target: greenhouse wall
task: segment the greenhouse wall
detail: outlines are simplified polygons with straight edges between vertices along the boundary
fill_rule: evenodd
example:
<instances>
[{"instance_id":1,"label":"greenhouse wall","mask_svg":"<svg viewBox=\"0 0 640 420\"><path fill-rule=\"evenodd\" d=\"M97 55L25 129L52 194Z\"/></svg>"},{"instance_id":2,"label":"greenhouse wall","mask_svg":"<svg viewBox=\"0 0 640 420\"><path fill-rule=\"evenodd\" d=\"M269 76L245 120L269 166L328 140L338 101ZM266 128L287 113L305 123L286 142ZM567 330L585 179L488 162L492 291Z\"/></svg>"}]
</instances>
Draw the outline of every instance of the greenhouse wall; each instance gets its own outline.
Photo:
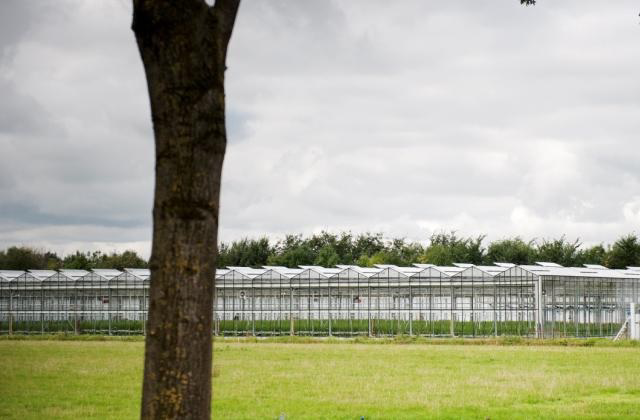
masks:
<instances>
[{"instance_id":1,"label":"greenhouse wall","mask_svg":"<svg viewBox=\"0 0 640 420\"><path fill-rule=\"evenodd\" d=\"M627 318L629 303L639 301L640 270L587 269L578 267L497 265L491 266L456 265L447 267L417 264L413 267L382 265L372 268L341 266L331 268L308 266L295 268L275 267L250 268L232 267L218 270L216 278L213 334L239 336L309 335L314 336L379 336L412 335L439 337L479 337L512 335L530 337L606 337L616 335ZM76 334L145 334L150 280L149 270L127 268L122 272L116 270L0 271L0 334L42 334L62 332Z\"/></svg>"}]
</instances>

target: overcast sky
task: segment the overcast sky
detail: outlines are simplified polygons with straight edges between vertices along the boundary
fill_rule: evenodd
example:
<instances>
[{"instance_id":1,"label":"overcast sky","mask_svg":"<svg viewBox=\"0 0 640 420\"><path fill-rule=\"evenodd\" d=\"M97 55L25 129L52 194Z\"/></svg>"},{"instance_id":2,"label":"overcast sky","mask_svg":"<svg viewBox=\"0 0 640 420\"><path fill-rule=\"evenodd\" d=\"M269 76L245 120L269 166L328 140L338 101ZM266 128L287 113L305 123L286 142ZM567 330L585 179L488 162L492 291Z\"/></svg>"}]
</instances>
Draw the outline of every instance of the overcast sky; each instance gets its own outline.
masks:
<instances>
[{"instance_id":1,"label":"overcast sky","mask_svg":"<svg viewBox=\"0 0 640 420\"><path fill-rule=\"evenodd\" d=\"M434 231L455 230L464 235L488 234L490 240L519 234L527 239L566 236L589 243L610 242L622 234L640 231L640 30L637 0L540 0L535 8L522 8L516 0L485 1L243 0L229 51L227 81L229 147L224 169L220 233L223 240L298 232L308 234L322 229L383 232L386 236L425 241ZM149 255L153 177L153 141L144 73L131 29L131 2L123 0L47 1L3 0L0 4L0 249L13 244L38 246L64 253L77 249L113 251L132 248Z\"/></svg>"}]
</instances>

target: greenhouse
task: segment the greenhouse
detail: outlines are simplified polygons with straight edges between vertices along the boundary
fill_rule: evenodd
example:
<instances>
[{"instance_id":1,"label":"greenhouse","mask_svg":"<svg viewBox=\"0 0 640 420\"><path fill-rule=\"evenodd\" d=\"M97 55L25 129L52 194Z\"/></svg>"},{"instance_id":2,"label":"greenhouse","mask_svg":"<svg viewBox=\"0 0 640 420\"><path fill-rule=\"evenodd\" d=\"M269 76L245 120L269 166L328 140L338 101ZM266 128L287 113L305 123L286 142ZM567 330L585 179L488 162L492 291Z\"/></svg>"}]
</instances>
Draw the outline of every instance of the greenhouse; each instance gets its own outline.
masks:
<instances>
[{"instance_id":1,"label":"greenhouse","mask_svg":"<svg viewBox=\"0 0 640 420\"><path fill-rule=\"evenodd\" d=\"M553 263L540 262L533 265L498 264L491 266L460 264L449 266L418 264L408 267L381 265L369 268L347 265L333 267L305 266L294 268L266 266L260 268L232 267L216 270L213 335L248 335L382 336L401 335L476 337L510 335L546 338L559 337L615 337L630 320L630 304L640 301L640 267L630 267L624 270L608 269L602 266L563 267ZM89 270L58 270L0 271L0 334L37 334L59 332L82 334L145 334L146 326L150 272L145 269L97 269Z\"/></svg>"}]
</instances>

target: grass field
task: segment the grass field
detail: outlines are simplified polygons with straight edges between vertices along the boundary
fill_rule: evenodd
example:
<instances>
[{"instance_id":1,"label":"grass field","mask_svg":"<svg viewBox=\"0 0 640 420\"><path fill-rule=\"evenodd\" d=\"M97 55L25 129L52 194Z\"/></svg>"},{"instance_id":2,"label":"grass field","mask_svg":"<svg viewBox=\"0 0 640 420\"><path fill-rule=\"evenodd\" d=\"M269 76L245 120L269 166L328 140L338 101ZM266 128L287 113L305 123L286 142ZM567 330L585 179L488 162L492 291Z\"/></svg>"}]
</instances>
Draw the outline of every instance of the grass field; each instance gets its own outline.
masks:
<instances>
[{"instance_id":1,"label":"grass field","mask_svg":"<svg viewBox=\"0 0 640 420\"><path fill-rule=\"evenodd\" d=\"M283 413L287 419L306 418L445 418L636 418L640 417L640 347L604 347L593 341L594 346L461 345L340 343L332 342L298 343L234 341L226 339L216 341L214 353L214 417L222 419L276 419ZM138 415L142 365L143 342L138 340L77 341L1 339L0 344L0 418L26 419L31 418L134 418Z\"/></svg>"}]
</instances>

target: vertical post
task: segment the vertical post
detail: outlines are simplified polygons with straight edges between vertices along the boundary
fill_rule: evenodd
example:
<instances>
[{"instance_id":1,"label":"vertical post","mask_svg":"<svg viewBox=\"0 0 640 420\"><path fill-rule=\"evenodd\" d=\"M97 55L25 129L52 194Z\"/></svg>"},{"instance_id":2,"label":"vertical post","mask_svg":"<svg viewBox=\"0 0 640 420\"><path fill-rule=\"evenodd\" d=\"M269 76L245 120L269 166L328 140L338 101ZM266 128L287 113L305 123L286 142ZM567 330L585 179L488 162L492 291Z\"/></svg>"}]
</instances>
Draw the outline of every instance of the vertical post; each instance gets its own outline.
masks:
<instances>
[{"instance_id":1,"label":"vertical post","mask_svg":"<svg viewBox=\"0 0 640 420\"><path fill-rule=\"evenodd\" d=\"M295 334L295 323L294 323L292 307L293 303L293 289L290 283L289 294L289 310L290 330L290 336L294 336Z\"/></svg>"},{"instance_id":2,"label":"vertical post","mask_svg":"<svg viewBox=\"0 0 640 420\"><path fill-rule=\"evenodd\" d=\"M41 326L41 334L44 334L44 289L41 289L41 303L40 308ZM42 288L42 284L41 282L41 286Z\"/></svg>"},{"instance_id":3,"label":"vertical post","mask_svg":"<svg viewBox=\"0 0 640 420\"><path fill-rule=\"evenodd\" d=\"M252 334L255 338L256 333L255 330L255 293L256 287L255 289L255 284L252 284L251 297L251 314L252 330Z\"/></svg>"},{"instance_id":4,"label":"vertical post","mask_svg":"<svg viewBox=\"0 0 640 420\"><path fill-rule=\"evenodd\" d=\"M74 323L74 334L78 336L78 292L76 283L74 283L74 287L76 288L73 301L74 303L73 307Z\"/></svg>"},{"instance_id":5,"label":"vertical post","mask_svg":"<svg viewBox=\"0 0 640 420\"><path fill-rule=\"evenodd\" d=\"M354 304L353 299L353 292L351 288L349 286L348 292L349 290L349 300L348 307L347 312L348 310L349 328L349 336L353 336L352 316L355 312Z\"/></svg>"},{"instance_id":6,"label":"vertical post","mask_svg":"<svg viewBox=\"0 0 640 420\"><path fill-rule=\"evenodd\" d=\"M630 304L630 326L629 324L630 338L632 340L636 340L640 338L638 335L638 329L636 311L636 304L632 301Z\"/></svg>"},{"instance_id":7,"label":"vertical post","mask_svg":"<svg viewBox=\"0 0 640 420\"><path fill-rule=\"evenodd\" d=\"M373 334L371 333L373 332L371 314L371 288L370 279L368 279L368 312L368 333L370 338Z\"/></svg>"},{"instance_id":8,"label":"vertical post","mask_svg":"<svg viewBox=\"0 0 640 420\"><path fill-rule=\"evenodd\" d=\"M145 308L146 298L146 290L143 282L142 287L142 301L140 307L140 312L142 320L143 328L143 336L146 336L146 313L147 313Z\"/></svg>"},{"instance_id":9,"label":"vertical post","mask_svg":"<svg viewBox=\"0 0 640 420\"><path fill-rule=\"evenodd\" d=\"M8 330L8 334L11 335L13 334L13 295L11 291L10 294L9 311L9 315L8 322L9 320Z\"/></svg>"},{"instance_id":10,"label":"vertical post","mask_svg":"<svg viewBox=\"0 0 640 420\"><path fill-rule=\"evenodd\" d=\"M108 298L107 308L108 314L108 333L111 337L112 333L112 318L111 305L112 297L111 288L111 284L109 281Z\"/></svg>"},{"instance_id":11,"label":"vertical post","mask_svg":"<svg viewBox=\"0 0 640 420\"><path fill-rule=\"evenodd\" d=\"M332 334L332 326L331 307L332 309L331 300L331 289L329 284L328 286L328 334L331 338Z\"/></svg>"},{"instance_id":12,"label":"vertical post","mask_svg":"<svg viewBox=\"0 0 640 420\"><path fill-rule=\"evenodd\" d=\"M409 284L409 311L410 309L409 318L409 336L413 336L412 320L413 318L413 304L412 291L411 284Z\"/></svg>"},{"instance_id":13,"label":"vertical post","mask_svg":"<svg viewBox=\"0 0 640 420\"><path fill-rule=\"evenodd\" d=\"M543 306L542 297L542 278L538 276L538 280L535 285L535 292L534 294L536 302L536 338L544 338L543 323L543 317L542 310Z\"/></svg>"},{"instance_id":14,"label":"vertical post","mask_svg":"<svg viewBox=\"0 0 640 420\"><path fill-rule=\"evenodd\" d=\"M497 325L497 290L499 278L499 276L495 279L493 283L493 318L494 336L496 337L498 336Z\"/></svg>"},{"instance_id":15,"label":"vertical post","mask_svg":"<svg viewBox=\"0 0 640 420\"><path fill-rule=\"evenodd\" d=\"M450 335L455 338L454 320L454 316L455 298L453 286L453 279L451 282L450 307Z\"/></svg>"}]
</instances>

